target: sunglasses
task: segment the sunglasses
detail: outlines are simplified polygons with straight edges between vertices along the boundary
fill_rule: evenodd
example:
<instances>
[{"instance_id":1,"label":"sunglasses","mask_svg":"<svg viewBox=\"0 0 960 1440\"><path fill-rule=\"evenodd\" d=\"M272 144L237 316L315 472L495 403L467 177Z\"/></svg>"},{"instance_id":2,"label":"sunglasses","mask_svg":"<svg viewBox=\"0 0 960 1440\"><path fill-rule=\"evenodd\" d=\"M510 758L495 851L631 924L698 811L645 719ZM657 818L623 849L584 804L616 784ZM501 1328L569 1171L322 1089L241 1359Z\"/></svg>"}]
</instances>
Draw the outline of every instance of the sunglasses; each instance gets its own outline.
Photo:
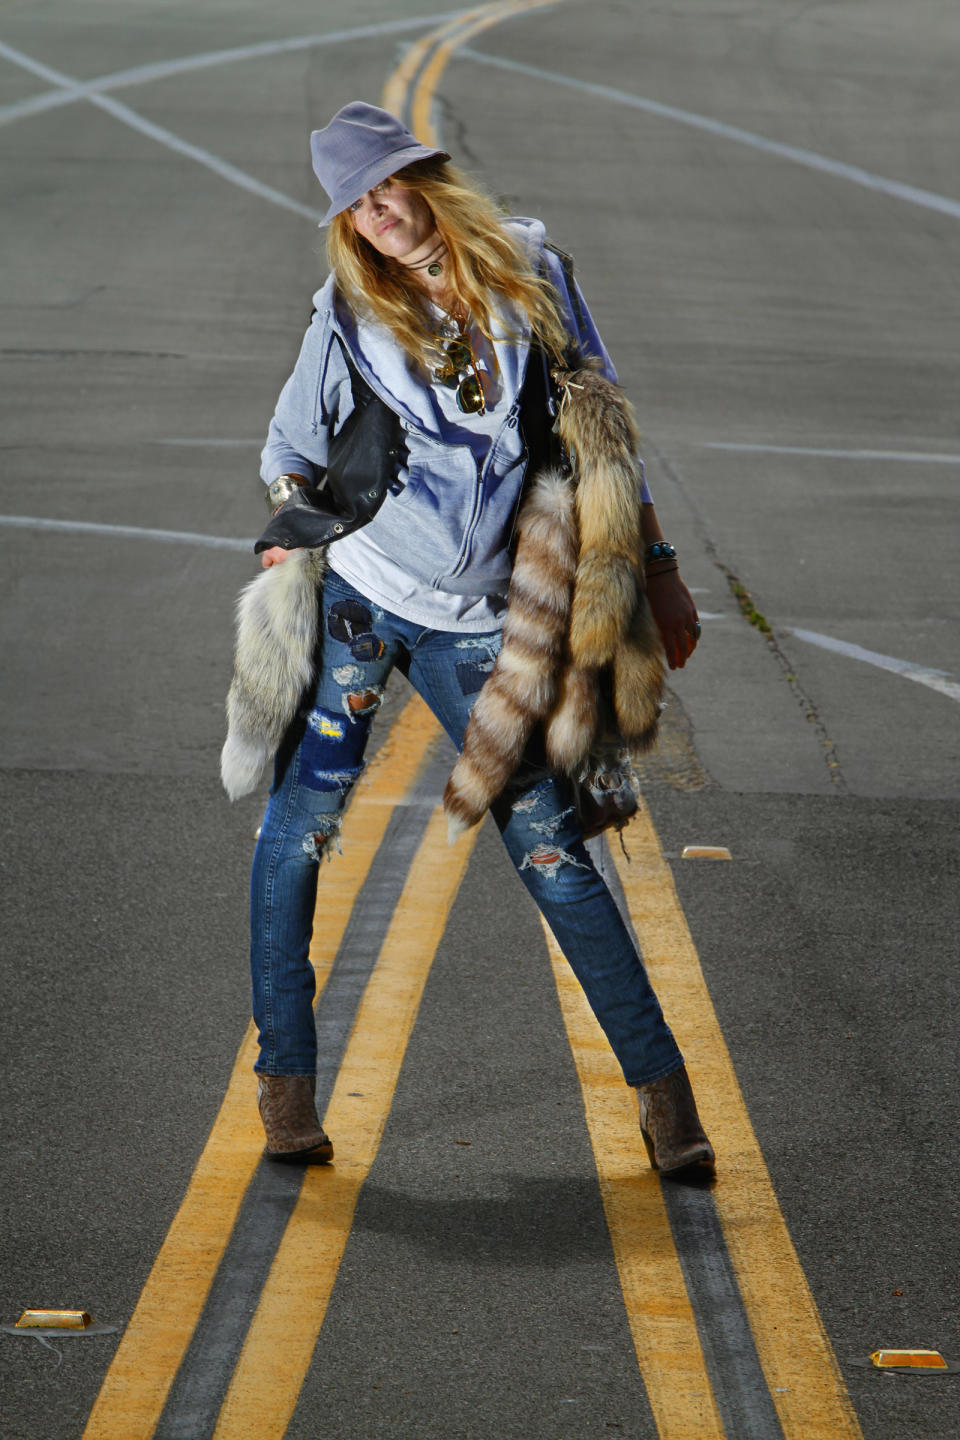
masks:
<instances>
[{"instance_id":1,"label":"sunglasses","mask_svg":"<svg viewBox=\"0 0 960 1440\"><path fill-rule=\"evenodd\" d=\"M446 363L433 371L434 379L449 389L455 389L457 408L465 414L485 413L485 398L477 372L476 362L468 339L462 337L451 341L445 347ZM465 369L471 372L462 378Z\"/></svg>"}]
</instances>

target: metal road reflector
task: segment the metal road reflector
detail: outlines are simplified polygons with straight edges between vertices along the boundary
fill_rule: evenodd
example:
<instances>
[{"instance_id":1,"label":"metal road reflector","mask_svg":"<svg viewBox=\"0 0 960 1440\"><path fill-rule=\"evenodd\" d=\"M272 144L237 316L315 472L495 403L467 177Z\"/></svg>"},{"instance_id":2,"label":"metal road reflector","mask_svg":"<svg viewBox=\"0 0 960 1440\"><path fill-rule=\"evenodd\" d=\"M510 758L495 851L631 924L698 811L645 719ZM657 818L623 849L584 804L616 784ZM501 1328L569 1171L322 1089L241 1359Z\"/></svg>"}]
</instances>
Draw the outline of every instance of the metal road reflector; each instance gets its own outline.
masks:
<instances>
[{"instance_id":1,"label":"metal road reflector","mask_svg":"<svg viewBox=\"0 0 960 1440\"><path fill-rule=\"evenodd\" d=\"M698 845L694 844L684 846L681 852L681 859L732 860L732 854L727 847L720 846Z\"/></svg>"},{"instance_id":2,"label":"metal road reflector","mask_svg":"<svg viewBox=\"0 0 960 1440\"><path fill-rule=\"evenodd\" d=\"M949 1369L948 1364L938 1351L925 1349L879 1349L871 1354L870 1359L878 1369L900 1367L925 1369Z\"/></svg>"},{"instance_id":3,"label":"metal road reflector","mask_svg":"<svg viewBox=\"0 0 960 1440\"><path fill-rule=\"evenodd\" d=\"M20 1317L15 1323L15 1328L44 1328L74 1330L85 1330L91 1323L92 1318L89 1312L78 1310L42 1309L29 1309L23 1311Z\"/></svg>"}]
</instances>

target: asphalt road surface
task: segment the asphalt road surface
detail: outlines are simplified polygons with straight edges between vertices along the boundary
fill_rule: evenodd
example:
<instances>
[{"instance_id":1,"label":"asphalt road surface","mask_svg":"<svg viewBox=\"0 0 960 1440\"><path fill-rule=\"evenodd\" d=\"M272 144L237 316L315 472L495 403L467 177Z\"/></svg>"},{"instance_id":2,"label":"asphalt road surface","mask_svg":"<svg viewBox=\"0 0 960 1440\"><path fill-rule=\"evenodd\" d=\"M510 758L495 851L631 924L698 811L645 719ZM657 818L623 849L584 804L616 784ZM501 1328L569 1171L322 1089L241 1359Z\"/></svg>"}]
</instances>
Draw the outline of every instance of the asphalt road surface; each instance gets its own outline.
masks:
<instances>
[{"instance_id":1,"label":"asphalt road surface","mask_svg":"<svg viewBox=\"0 0 960 1440\"><path fill-rule=\"evenodd\" d=\"M2 465L3 1129L0 1326L32 1306L86 1308L101 1331L62 1339L0 1333L1 1440L379 1437L689 1440L949 1440L960 1435L960 1374L882 1374L866 1360L880 1346L935 1348L958 1367L957 849L958 747L957 530L960 254L960 14L952 0L743 1L502 3L462 13L381 0L0 2L0 461ZM601 860L631 918L698 1085L720 1166L711 1191L664 1185L649 1169L626 1098L490 826L449 852L434 809L452 757L398 679L378 720L381 745L348 818L343 857L323 869L315 961L334 1167L291 1176L261 1164L250 1067L245 917L248 866L264 792L231 807L217 781L236 592L256 571L249 545L263 518L257 452L325 271L306 137L348 99L387 99L520 214L539 215L575 262L592 310L641 418L648 479L704 619L701 648L672 684L662 747L644 766L645 811ZM727 846L729 863L680 859L685 844Z\"/></svg>"}]
</instances>

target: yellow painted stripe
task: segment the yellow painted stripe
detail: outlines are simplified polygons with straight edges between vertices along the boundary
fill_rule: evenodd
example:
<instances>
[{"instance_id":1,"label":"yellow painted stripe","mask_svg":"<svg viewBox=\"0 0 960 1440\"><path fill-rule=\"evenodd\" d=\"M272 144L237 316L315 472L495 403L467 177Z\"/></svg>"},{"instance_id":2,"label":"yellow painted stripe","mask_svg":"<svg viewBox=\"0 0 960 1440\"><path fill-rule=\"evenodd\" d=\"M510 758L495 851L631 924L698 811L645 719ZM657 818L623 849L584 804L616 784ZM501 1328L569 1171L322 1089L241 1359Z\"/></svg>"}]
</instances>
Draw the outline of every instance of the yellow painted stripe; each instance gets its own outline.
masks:
<instances>
[{"instance_id":1,"label":"yellow painted stripe","mask_svg":"<svg viewBox=\"0 0 960 1440\"><path fill-rule=\"evenodd\" d=\"M661 1440L723 1440L724 1435L657 1176L647 1165L639 1133L636 1097L627 1087L607 1041L548 926L543 923L564 1021L581 1085L602 1197L638 1363Z\"/></svg>"},{"instance_id":2,"label":"yellow painted stripe","mask_svg":"<svg viewBox=\"0 0 960 1440\"><path fill-rule=\"evenodd\" d=\"M257 1053L252 1025L242 1041L226 1094L185 1195L152 1268L83 1432L83 1440L144 1440L153 1434L172 1382L195 1327L247 1187L262 1154L262 1133L250 1092L249 1074Z\"/></svg>"},{"instance_id":3,"label":"yellow painted stripe","mask_svg":"<svg viewBox=\"0 0 960 1440\"><path fill-rule=\"evenodd\" d=\"M424 36L409 49L400 63L387 79L381 97L381 106L397 115L401 115L407 101L411 86L419 68L433 47L464 24L492 9L500 9L499 5L493 6L487 5L479 7L453 19ZM424 143L436 144L432 141Z\"/></svg>"},{"instance_id":4,"label":"yellow painted stripe","mask_svg":"<svg viewBox=\"0 0 960 1440\"><path fill-rule=\"evenodd\" d=\"M252 1024L242 1041L221 1106L181 1204L153 1266L83 1432L83 1440L149 1440L159 1420L173 1379L186 1351L228 1241L244 1195L263 1152L263 1134L256 1108L252 1070L258 1049ZM392 805L401 802L438 730L435 721L419 696L411 698L360 785L344 820L344 856L321 868L316 912L321 919L311 953L318 975L318 993L322 990L349 916L389 821Z\"/></svg>"},{"instance_id":5,"label":"yellow painted stripe","mask_svg":"<svg viewBox=\"0 0 960 1440\"><path fill-rule=\"evenodd\" d=\"M781 1212L704 979L699 960L647 807L643 804L626 832L630 862L611 847L651 979L688 1061L701 1114L718 1154L718 1181L713 1194L758 1351L759 1358L787 1440L862 1440L861 1432L827 1336Z\"/></svg>"},{"instance_id":6,"label":"yellow painted stripe","mask_svg":"<svg viewBox=\"0 0 960 1440\"><path fill-rule=\"evenodd\" d=\"M451 851L446 843L446 818L439 806L433 815L412 866L377 963L366 989L325 1119L336 1144L335 1165L309 1169L268 1278L216 1426L213 1440L283 1440L312 1357L351 1228L359 1193L377 1153L426 980L478 833L470 830Z\"/></svg>"},{"instance_id":7,"label":"yellow painted stripe","mask_svg":"<svg viewBox=\"0 0 960 1440\"><path fill-rule=\"evenodd\" d=\"M441 143L431 120L430 113L437 85L454 52L478 33L528 10L558 3L558 0L502 0L467 12L426 35L410 48L399 65L389 77L382 92L381 105L396 114L402 113L414 86L411 103L411 130L424 145L439 148ZM422 65L424 72L416 79Z\"/></svg>"},{"instance_id":8,"label":"yellow painted stripe","mask_svg":"<svg viewBox=\"0 0 960 1440\"><path fill-rule=\"evenodd\" d=\"M509 3L489 7L489 13L479 17L471 23L464 16L456 33L441 42L420 76L413 96L411 110L413 133L425 144L438 147L439 143L430 113L437 85L455 50L477 34L527 10L556 3L556 0L509 0Z\"/></svg>"}]
</instances>

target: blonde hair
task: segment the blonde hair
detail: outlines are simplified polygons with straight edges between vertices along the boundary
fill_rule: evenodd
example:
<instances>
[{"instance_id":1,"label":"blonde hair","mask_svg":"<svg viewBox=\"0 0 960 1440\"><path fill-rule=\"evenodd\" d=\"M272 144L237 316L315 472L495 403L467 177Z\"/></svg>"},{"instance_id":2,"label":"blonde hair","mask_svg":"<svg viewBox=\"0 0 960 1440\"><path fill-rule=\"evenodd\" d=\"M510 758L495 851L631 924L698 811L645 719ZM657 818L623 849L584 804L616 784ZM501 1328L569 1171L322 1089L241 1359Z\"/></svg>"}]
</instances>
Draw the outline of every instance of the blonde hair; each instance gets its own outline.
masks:
<instances>
[{"instance_id":1,"label":"blonde hair","mask_svg":"<svg viewBox=\"0 0 960 1440\"><path fill-rule=\"evenodd\" d=\"M525 314L535 340L560 364L571 339L561 319L561 300L553 284L536 272L522 244L508 233L501 222L505 212L450 163L432 159L411 164L390 177L392 183L419 194L431 211L437 233L447 247L446 265L454 298L467 308L488 340L512 338L494 330L490 299L497 294ZM422 302L423 295L399 263L378 253L355 229L349 210L334 217L328 233L328 258L341 293L355 311L386 325L415 362L427 366L435 362L438 343L435 327Z\"/></svg>"}]
</instances>

